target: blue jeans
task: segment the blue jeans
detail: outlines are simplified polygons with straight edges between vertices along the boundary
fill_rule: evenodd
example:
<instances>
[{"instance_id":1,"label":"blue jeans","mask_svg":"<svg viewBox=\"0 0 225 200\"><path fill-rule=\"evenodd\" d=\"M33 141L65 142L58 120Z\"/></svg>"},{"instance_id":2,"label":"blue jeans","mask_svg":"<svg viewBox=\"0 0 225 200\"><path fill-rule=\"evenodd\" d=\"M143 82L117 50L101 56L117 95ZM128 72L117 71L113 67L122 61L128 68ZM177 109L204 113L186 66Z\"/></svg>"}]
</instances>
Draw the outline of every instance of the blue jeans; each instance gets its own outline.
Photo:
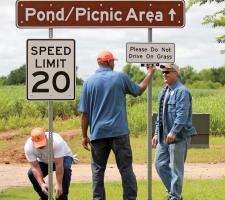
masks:
<instances>
[{"instance_id":1,"label":"blue jeans","mask_svg":"<svg viewBox=\"0 0 225 200\"><path fill-rule=\"evenodd\" d=\"M181 198L182 189L184 172L184 163L186 159L187 151L189 143L190 145L191 137L187 137L189 138L183 138L169 145L164 142L158 143L156 147L156 154L155 165L157 172L166 188L168 193L169 193L170 199L175 200L180 200Z\"/></svg>"},{"instance_id":2,"label":"blue jeans","mask_svg":"<svg viewBox=\"0 0 225 200\"><path fill-rule=\"evenodd\" d=\"M105 194L104 181L104 175L107 163L108 158L111 150L114 152L116 160L117 166L121 175L122 180L123 192L123 200L136 200L137 194L137 184L135 175L133 171L132 164L132 152L130 144L130 139L128 134L122 136L111 138L107 138L91 141L91 147L92 161L91 165L92 169L92 175L93 183L92 187L93 191L93 200L106 200Z\"/></svg>"},{"instance_id":3,"label":"blue jeans","mask_svg":"<svg viewBox=\"0 0 225 200\"><path fill-rule=\"evenodd\" d=\"M64 158L64 173L62 186L63 188L63 194L56 200L68 200L68 196L70 183L71 179L71 169L72 161L73 161L72 157L66 156ZM32 172L31 167L28 172L28 176L30 180L33 185L34 190L36 191L42 200L48 200L48 196L45 195L42 191L40 186L36 180ZM39 165L44 177L48 175L48 164L41 162L39 162ZM55 164L53 164L53 171L55 171Z\"/></svg>"}]
</instances>

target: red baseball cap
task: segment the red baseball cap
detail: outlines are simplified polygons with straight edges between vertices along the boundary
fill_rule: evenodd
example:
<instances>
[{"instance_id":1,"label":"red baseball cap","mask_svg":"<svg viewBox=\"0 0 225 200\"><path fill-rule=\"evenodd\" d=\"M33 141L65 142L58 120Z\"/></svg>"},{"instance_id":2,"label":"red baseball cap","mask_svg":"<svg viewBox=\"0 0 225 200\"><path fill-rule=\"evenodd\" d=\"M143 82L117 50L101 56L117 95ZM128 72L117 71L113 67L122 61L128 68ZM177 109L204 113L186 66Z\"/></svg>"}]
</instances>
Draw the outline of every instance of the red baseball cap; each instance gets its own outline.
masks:
<instances>
[{"instance_id":1,"label":"red baseball cap","mask_svg":"<svg viewBox=\"0 0 225 200\"><path fill-rule=\"evenodd\" d=\"M115 58L111 52L107 50L105 50L99 54L97 60L97 62L101 63L104 62L113 60L117 60L119 59Z\"/></svg>"},{"instance_id":2,"label":"red baseball cap","mask_svg":"<svg viewBox=\"0 0 225 200\"><path fill-rule=\"evenodd\" d=\"M40 148L46 146L47 144L47 142L45 132L43 129L38 127L39 128L34 128L31 132L31 138L36 148Z\"/></svg>"}]
</instances>

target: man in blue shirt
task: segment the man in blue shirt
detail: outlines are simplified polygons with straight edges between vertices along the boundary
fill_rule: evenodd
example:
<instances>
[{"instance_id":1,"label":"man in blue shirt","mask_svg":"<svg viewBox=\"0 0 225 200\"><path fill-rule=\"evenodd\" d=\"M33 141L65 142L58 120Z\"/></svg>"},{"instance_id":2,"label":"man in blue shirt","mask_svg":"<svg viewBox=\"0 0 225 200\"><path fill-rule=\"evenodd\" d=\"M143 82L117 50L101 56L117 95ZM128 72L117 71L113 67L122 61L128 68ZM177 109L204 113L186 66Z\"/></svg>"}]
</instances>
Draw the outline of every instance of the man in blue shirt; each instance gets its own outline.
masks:
<instances>
[{"instance_id":1,"label":"man in blue shirt","mask_svg":"<svg viewBox=\"0 0 225 200\"><path fill-rule=\"evenodd\" d=\"M136 97L142 94L147 87L156 68L148 66L148 71L143 81L138 85L131 80L127 74L113 71L114 67L114 62L115 58L110 51L104 51L98 56L97 60L99 67L94 75L93 75L84 83L78 111L81 112L82 144L85 149L89 149L88 144L90 144L91 148L92 161L91 165L92 169L93 191L93 200L105 200L104 175L108 158L111 150L114 152L118 168L122 178L123 194L123 200L135 200L137 195L137 187L136 178L133 171L132 164L132 151L130 145L129 131L128 126L126 108L126 94L130 94ZM88 126L90 126L90 140L87 134Z\"/></svg>"},{"instance_id":2,"label":"man in blue shirt","mask_svg":"<svg viewBox=\"0 0 225 200\"><path fill-rule=\"evenodd\" d=\"M159 107L159 112L157 117L155 135L152 140L152 144L156 147L156 158L155 163L156 169L166 188L168 193L168 200L181 200L182 187L184 171L184 163L186 158L188 145L189 145L191 140L191 136L195 135L197 134L195 129L192 125L192 98L190 93L186 87L178 80L179 69L176 64L166 64L160 66L166 86L161 92L158 99Z\"/></svg>"}]
</instances>

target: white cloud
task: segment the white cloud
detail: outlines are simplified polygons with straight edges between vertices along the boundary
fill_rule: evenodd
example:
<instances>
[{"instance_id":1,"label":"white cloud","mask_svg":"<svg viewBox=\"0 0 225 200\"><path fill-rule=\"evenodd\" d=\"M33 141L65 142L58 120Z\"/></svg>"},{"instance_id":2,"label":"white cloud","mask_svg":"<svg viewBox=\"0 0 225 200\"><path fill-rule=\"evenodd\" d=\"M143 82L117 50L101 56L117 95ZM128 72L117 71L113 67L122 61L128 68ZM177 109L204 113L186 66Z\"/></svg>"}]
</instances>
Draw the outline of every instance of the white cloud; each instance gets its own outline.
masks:
<instances>
[{"instance_id":1,"label":"white cloud","mask_svg":"<svg viewBox=\"0 0 225 200\"><path fill-rule=\"evenodd\" d=\"M215 37L224 34L224 28L213 28L208 25L202 25L201 23L204 16L212 13L218 10L225 5L225 3L213 4L201 6L195 5L186 13L186 24L184 28L153 28L153 42L171 43L175 43L176 47L176 63L182 66L192 65L197 70L214 66L217 67L224 65L225 63L224 55L220 54L220 49L225 48L224 44L220 45L216 43ZM85 78L94 73L97 67L96 58L99 52L105 49L111 50L119 59L116 66L116 70L120 70L126 63L126 42L147 42L148 34L147 28L127 29L116 28L114 29L100 29L77 29L54 29L54 38L72 38L76 40L76 63L79 68L78 75ZM1 0L0 15L0 76L4 75L8 75L10 71L20 66L26 62L26 40L32 38L48 38L48 29L18 29L15 25L15 0Z\"/></svg>"}]
</instances>

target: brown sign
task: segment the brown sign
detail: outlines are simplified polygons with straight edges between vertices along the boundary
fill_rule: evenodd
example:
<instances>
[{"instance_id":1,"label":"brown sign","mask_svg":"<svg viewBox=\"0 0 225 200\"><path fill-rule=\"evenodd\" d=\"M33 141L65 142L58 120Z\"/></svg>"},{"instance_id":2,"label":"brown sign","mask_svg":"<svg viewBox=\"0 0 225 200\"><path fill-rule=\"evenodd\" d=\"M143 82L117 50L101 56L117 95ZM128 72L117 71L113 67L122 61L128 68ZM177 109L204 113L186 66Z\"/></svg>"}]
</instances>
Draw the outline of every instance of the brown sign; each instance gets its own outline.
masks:
<instances>
[{"instance_id":1,"label":"brown sign","mask_svg":"<svg viewBox=\"0 0 225 200\"><path fill-rule=\"evenodd\" d=\"M44 28L77 27L119 27L123 28L130 27L183 27L185 23L185 10L184 1L178 0L171 1L167 0L161 1L160 0L154 1L101 1L93 0L85 1L87 0L73 1L35 1L19 0L16 4L17 11L16 15L17 27L22 28L27 28L31 27L36 28Z\"/></svg>"}]
</instances>

